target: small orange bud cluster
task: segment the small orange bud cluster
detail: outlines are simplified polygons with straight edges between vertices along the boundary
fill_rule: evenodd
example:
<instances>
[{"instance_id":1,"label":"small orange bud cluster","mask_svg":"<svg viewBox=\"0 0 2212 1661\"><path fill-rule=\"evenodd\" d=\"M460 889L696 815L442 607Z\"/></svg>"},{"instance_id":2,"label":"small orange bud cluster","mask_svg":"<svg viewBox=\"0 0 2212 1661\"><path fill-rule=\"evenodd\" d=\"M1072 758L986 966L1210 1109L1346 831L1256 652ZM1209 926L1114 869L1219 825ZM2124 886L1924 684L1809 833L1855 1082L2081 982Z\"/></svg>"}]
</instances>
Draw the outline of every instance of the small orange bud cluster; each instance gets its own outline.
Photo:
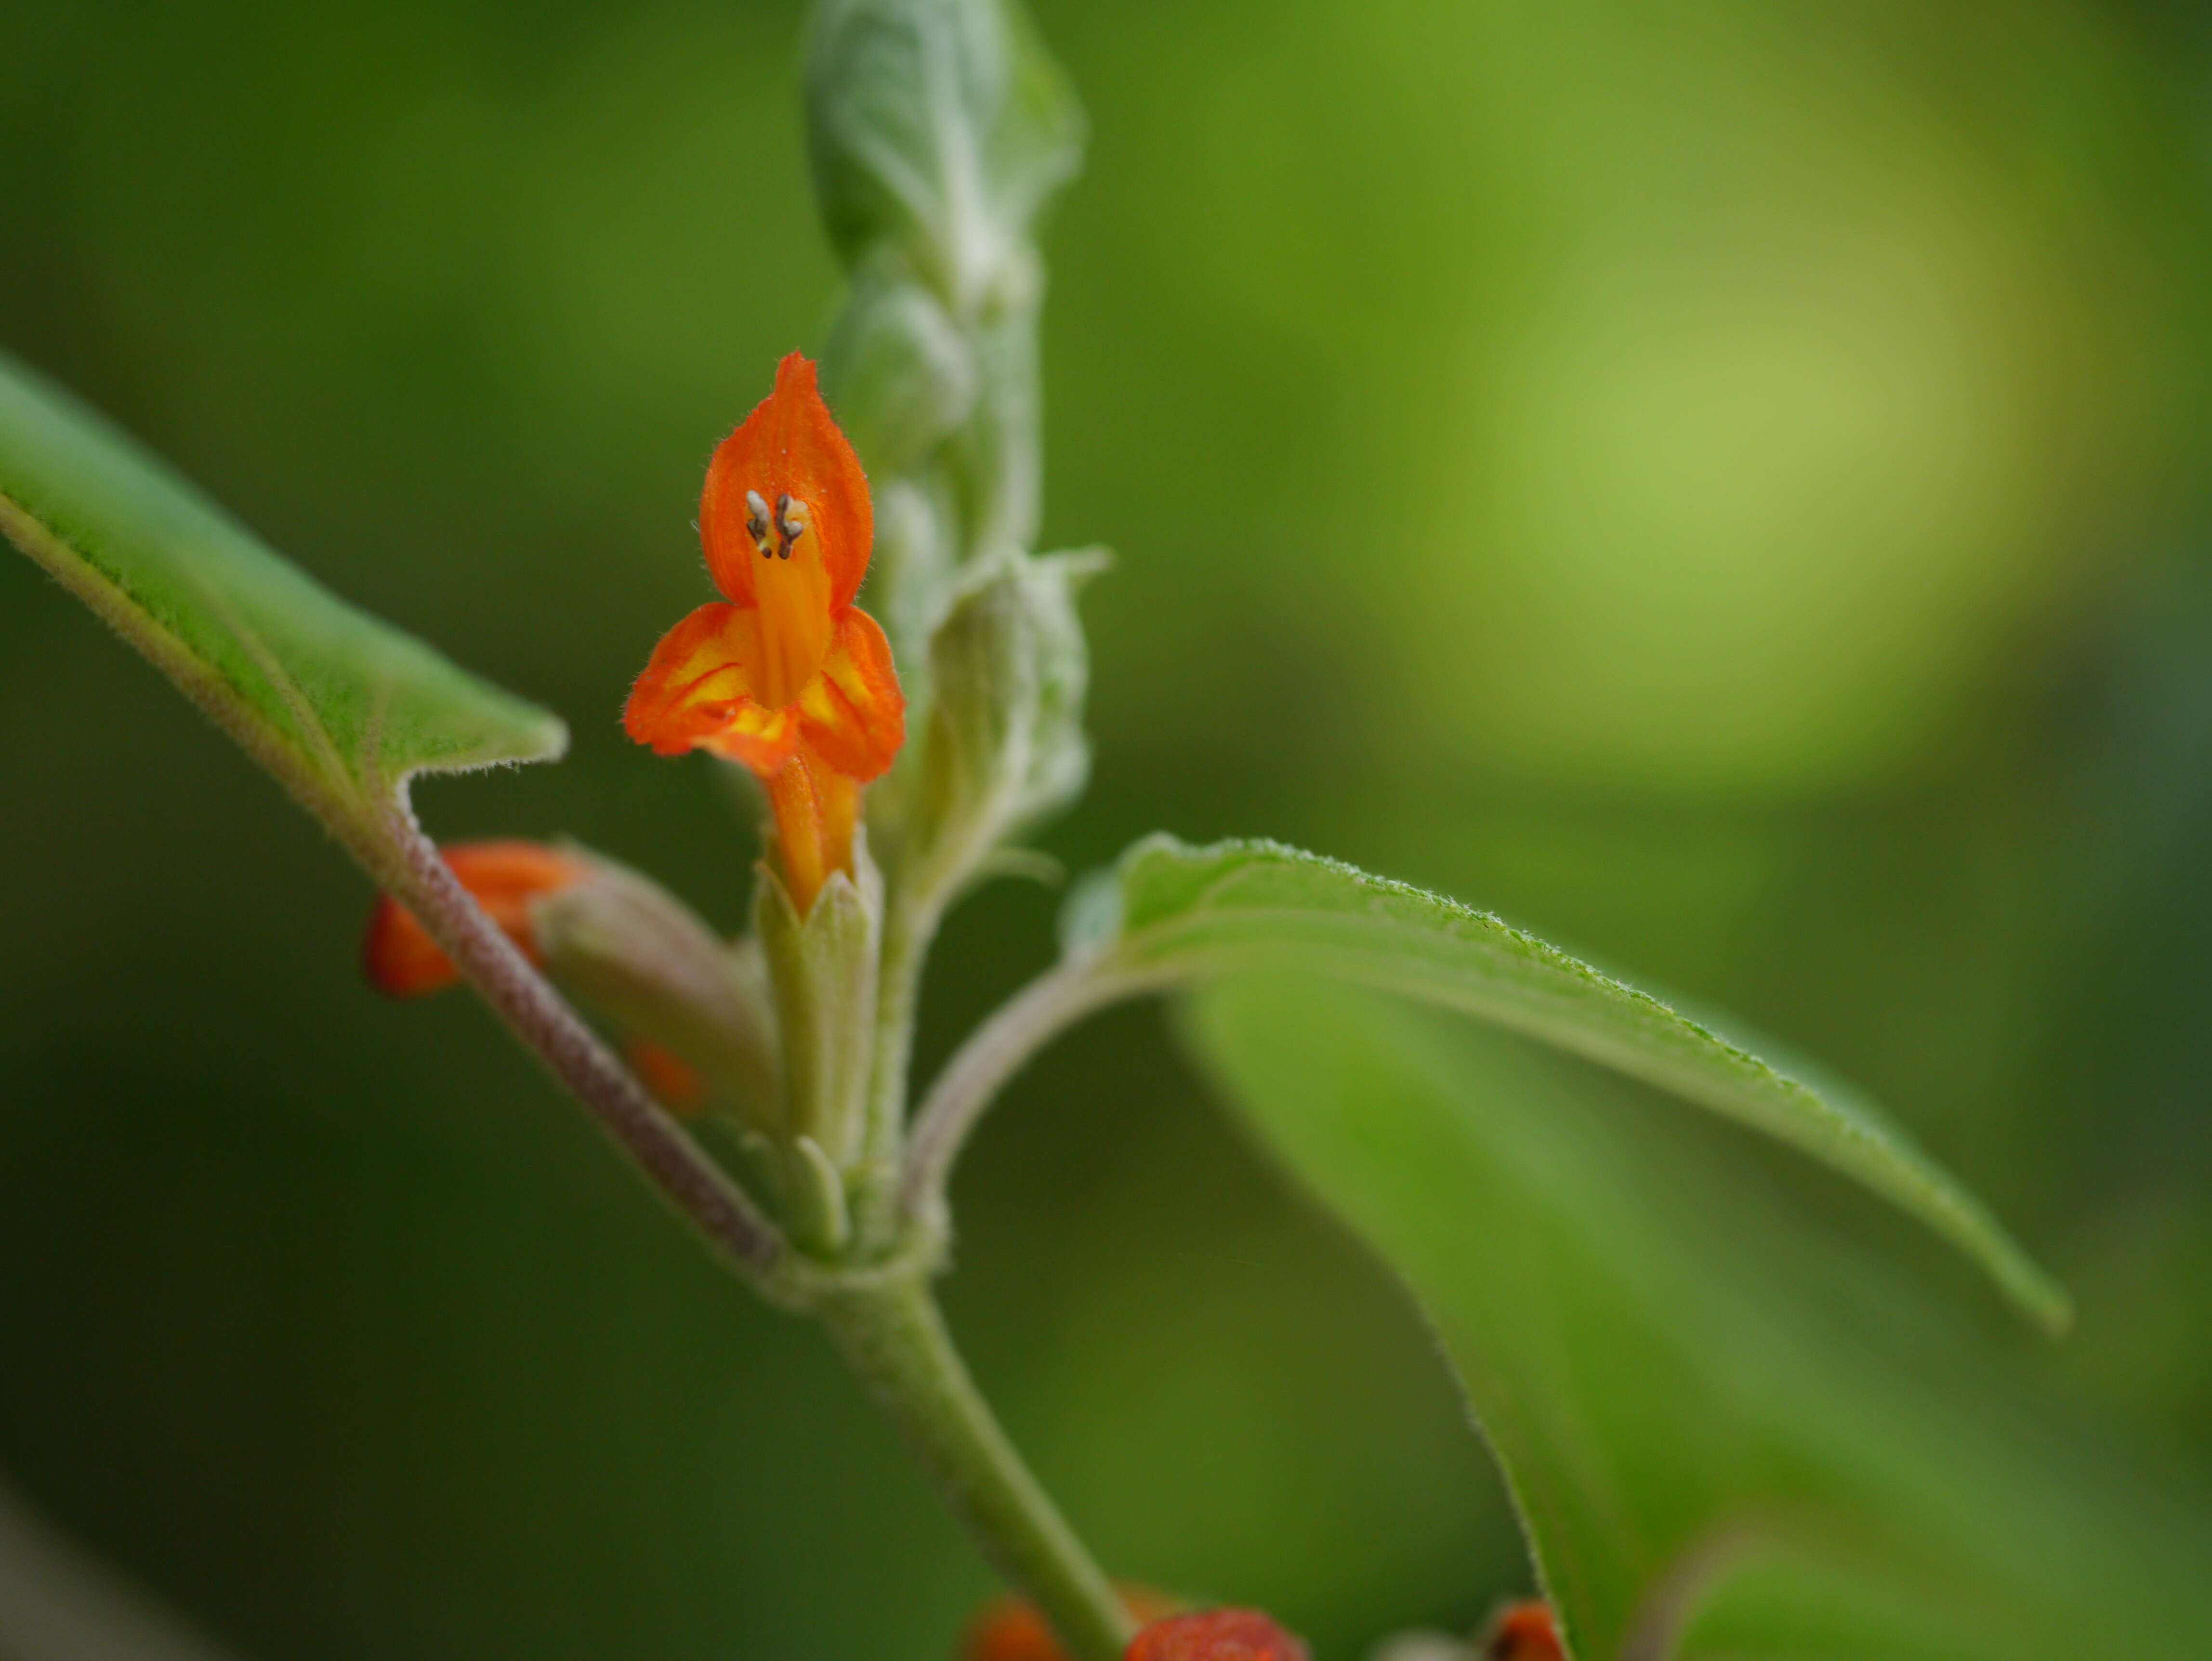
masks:
<instances>
[{"instance_id":1,"label":"small orange bud cluster","mask_svg":"<svg viewBox=\"0 0 2212 1661\"><path fill-rule=\"evenodd\" d=\"M541 959L531 923L530 909L533 901L574 885L588 873L582 860L543 844L514 839L453 844L440 850L448 867L526 958L536 964ZM378 989L393 997L410 998L438 990L458 982L458 970L412 914L387 895L379 897L363 945L363 962L368 978Z\"/></svg>"},{"instance_id":2,"label":"small orange bud cluster","mask_svg":"<svg viewBox=\"0 0 2212 1661\"><path fill-rule=\"evenodd\" d=\"M969 1628L962 1650L966 1661L1069 1661L1043 1614L1027 1600L1010 1594L989 1604ZM1139 1621L1155 1621L1182 1608L1180 1601L1146 1586L1121 1585L1115 1589L1124 1606Z\"/></svg>"},{"instance_id":3,"label":"small orange bud cluster","mask_svg":"<svg viewBox=\"0 0 2212 1661\"><path fill-rule=\"evenodd\" d=\"M1133 1615L1146 1622L1128 1646L1123 1661L1310 1661L1304 1646L1261 1612L1231 1608L1170 1615L1175 1601L1144 1588L1121 1588L1121 1598ZM1028 1602L1010 1597L990 1606L970 1630L963 1651L965 1661L1068 1661L1064 1650L1041 1614Z\"/></svg>"},{"instance_id":4,"label":"small orange bud cluster","mask_svg":"<svg viewBox=\"0 0 2212 1661\"><path fill-rule=\"evenodd\" d=\"M1564 1652L1551 1607L1541 1600L1528 1600L1508 1606L1494 1617L1485 1636L1483 1652L1486 1661L1564 1661Z\"/></svg>"},{"instance_id":5,"label":"small orange bud cluster","mask_svg":"<svg viewBox=\"0 0 2212 1661\"><path fill-rule=\"evenodd\" d=\"M1142 1588L1124 1588L1121 1596L1132 1612L1147 1621L1127 1648L1123 1661L1310 1661L1304 1644L1260 1611L1231 1608L1170 1615L1173 1601ZM963 1650L964 1661L1068 1661L1065 1652L1043 1617L1032 1604L1011 1596L991 1605L970 1628ZM1483 1661L1565 1661L1551 1608L1540 1599L1508 1605L1492 1620L1480 1641Z\"/></svg>"},{"instance_id":6,"label":"small orange bud cluster","mask_svg":"<svg viewBox=\"0 0 2212 1661\"><path fill-rule=\"evenodd\" d=\"M1240 1609L1222 1609L1174 1616L1151 1623L1139 1632L1127 1650L1124 1661L1310 1661L1305 1646L1261 1612Z\"/></svg>"},{"instance_id":7,"label":"small orange bud cluster","mask_svg":"<svg viewBox=\"0 0 2212 1661\"><path fill-rule=\"evenodd\" d=\"M700 1072L670 1050L647 1040L635 1037L623 1045L624 1056L650 1093L681 1117L695 1114L704 1105L710 1089Z\"/></svg>"},{"instance_id":8,"label":"small orange bud cluster","mask_svg":"<svg viewBox=\"0 0 2212 1661\"><path fill-rule=\"evenodd\" d=\"M589 879L593 867L588 859L544 844L520 839L454 843L439 851L458 880L530 963L544 968L544 958L532 919L533 904ZM381 895L374 909L362 946L363 966L372 984L389 996L405 999L428 995L457 983L459 971L413 915L389 895ZM661 1046L635 1037L623 1044L624 1053L651 1094L679 1115L702 1108L710 1092L707 1082L692 1065Z\"/></svg>"}]
</instances>

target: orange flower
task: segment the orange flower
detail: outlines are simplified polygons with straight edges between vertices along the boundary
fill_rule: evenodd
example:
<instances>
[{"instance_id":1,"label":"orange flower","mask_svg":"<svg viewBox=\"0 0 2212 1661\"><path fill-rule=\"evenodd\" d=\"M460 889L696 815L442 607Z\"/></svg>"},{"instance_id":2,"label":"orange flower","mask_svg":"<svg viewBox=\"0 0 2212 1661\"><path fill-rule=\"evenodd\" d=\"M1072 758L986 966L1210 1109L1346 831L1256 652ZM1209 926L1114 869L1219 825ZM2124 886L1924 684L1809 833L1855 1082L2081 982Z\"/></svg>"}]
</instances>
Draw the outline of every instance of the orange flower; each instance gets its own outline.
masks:
<instances>
[{"instance_id":1,"label":"orange flower","mask_svg":"<svg viewBox=\"0 0 2212 1661\"><path fill-rule=\"evenodd\" d=\"M1224 1609L1167 1618L1146 1625L1129 1644L1124 1661L1309 1661L1309 1653L1303 1643L1257 1610Z\"/></svg>"},{"instance_id":2,"label":"orange flower","mask_svg":"<svg viewBox=\"0 0 2212 1661\"><path fill-rule=\"evenodd\" d=\"M1540 1600L1530 1600L1508 1606L1494 1618L1485 1637L1483 1652L1486 1661L1563 1661L1564 1653L1550 1606Z\"/></svg>"},{"instance_id":3,"label":"orange flower","mask_svg":"<svg viewBox=\"0 0 2212 1661\"><path fill-rule=\"evenodd\" d=\"M633 739L669 757L700 748L747 766L767 785L777 825L784 877L802 914L831 871L849 869L860 786L887 770L904 738L904 705L883 630L853 603L872 551L872 519L866 483L857 459L817 392L814 364L795 352L781 362L774 391L715 451L704 489L700 526L708 570L726 601L700 606L663 636L628 699L623 726Z\"/></svg>"},{"instance_id":4,"label":"orange flower","mask_svg":"<svg viewBox=\"0 0 2212 1661\"><path fill-rule=\"evenodd\" d=\"M573 885L587 873L580 860L543 844L522 841L490 841L453 845L440 852L461 884L533 964L540 960L529 920L532 901ZM389 895L380 896L364 943L363 958L368 977L380 990L396 997L413 997L455 983L459 972L416 918Z\"/></svg>"},{"instance_id":5,"label":"orange flower","mask_svg":"<svg viewBox=\"0 0 2212 1661\"><path fill-rule=\"evenodd\" d=\"M650 1094L682 1119L696 1116L704 1107L711 1091L707 1080L692 1065L666 1048L642 1038L632 1038L624 1047L625 1057Z\"/></svg>"},{"instance_id":6,"label":"orange flower","mask_svg":"<svg viewBox=\"0 0 2212 1661\"><path fill-rule=\"evenodd\" d=\"M968 1630L961 1651L965 1661L1067 1661L1067 1656L1040 1611L1026 1599L1009 1595L995 1600L985 1609ZM1119 1585L1115 1590L1133 1617L1140 1622L1156 1621L1179 1608L1179 1601L1164 1593L1139 1585Z\"/></svg>"}]
</instances>

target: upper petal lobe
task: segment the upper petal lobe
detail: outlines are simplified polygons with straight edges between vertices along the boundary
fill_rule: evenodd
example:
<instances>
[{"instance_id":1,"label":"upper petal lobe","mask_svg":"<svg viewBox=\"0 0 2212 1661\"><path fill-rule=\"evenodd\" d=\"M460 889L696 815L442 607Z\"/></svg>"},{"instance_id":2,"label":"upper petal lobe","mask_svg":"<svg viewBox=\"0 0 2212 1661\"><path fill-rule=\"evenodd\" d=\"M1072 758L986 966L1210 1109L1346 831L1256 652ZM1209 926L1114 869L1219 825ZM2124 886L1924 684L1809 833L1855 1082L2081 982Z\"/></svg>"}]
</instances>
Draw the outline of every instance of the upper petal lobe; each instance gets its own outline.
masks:
<instances>
[{"instance_id":1,"label":"upper petal lobe","mask_svg":"<svg viewBox=\"0 0 2212 1661\"><path fill-rule=\"evenodd\" d=\"M805 503L805 528L781 564L817 559L825 569L828 607L834 613L849 605L866 571L872 540L872 511L866 482L857 457L820 397L814 363L794 352L781 361L774 391L717 449L710 465L702 504L701 526L706 561L718 588L735 604L755 603L757 573L767 565L748 525L748 491L758 495L774 514L782 496Z\"/></svg>"}]
</instances>

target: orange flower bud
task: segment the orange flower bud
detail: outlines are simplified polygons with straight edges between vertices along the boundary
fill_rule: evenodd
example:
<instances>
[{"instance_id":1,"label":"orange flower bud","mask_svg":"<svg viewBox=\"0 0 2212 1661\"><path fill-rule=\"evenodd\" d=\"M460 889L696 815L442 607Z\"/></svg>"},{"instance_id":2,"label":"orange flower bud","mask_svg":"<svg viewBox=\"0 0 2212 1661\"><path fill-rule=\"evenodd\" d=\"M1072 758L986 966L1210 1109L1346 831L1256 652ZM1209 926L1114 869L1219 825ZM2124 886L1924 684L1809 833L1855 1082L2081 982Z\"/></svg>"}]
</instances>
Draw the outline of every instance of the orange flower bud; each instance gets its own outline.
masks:
<instances>
[{"instance_id":1,"label":"orange flower bud","mask_svg":"<svg viewBox=\"0 0 2212 1661\"><path fill-rule=\"evenodd\" d=\"M1042 1613L1024 1598L1008 1595L989 1604L969 1628L961 1651L965 1661L1069 1661ZM1140 1621L1156 1621L1179 1608L1178 1600L1145 1586L1121 1585L1115 1589L1132 1615Z\"/></svg>"},{"instance_id":2,"label":"orange flower bud","mask_svg":"<svg viewBox=\"0 0 2212 1661\"><path fill-rule=\"evenodd\" d=\"M1542 1600L1528 1600L1507 1607L1493 1619L1483 1640L1485 1661L1564 1661L1564 1653L1551 1608Z\"/></svg>"},{"instance_id":3,"label":"orange flower bud","mask_svg":"<svg viewBox=\"0 0 2212 1661\"><path fill-rule=\"evenodd\" d=\"M1151 1623L1139 1633L1126 1652L1125 1661L1310 1661L1305 1645L1257 1610L1226 1609L1174 1616Z\"/></svg>"},{"instance_id":4,"label":"orange flower bud","mask_svg":"<svg viewBox=\"0 0 2212 1661\"><path fill-rule=\"evenodd\" d=\"M679 1117L693 1117L705 1105L710 1091L706 1080L697 1069L667 1049L645 1039L632 1039L625 1047L625 1056L641 1083L654 1098Z\"/></svg>"},{"instance_id":5,"label":"orange flower bud","mask_svg":"<svg viewBox=\"0 0 2212 1661\"><path fill-rule=\"evenodd\" d=\"M1067 1657L1040 1610L1024 1599L1010 1597L994 1602L975 1622L963 1642L962 1652L966 1661L1067 1661Z\"/></svg>"},{"instance_id":6,"label":"orange flower bud","mask_svg":"<svg viewBox=\"0 0 2212 1661\"><path fill-rule=\"evenodd\" d=\"M778 829L784 878L802 915L830 872L849 869L860 786L887 770L904 739L904 704L884 635L875 621L852 604L872 552L872 518L866 483L857 458L818 394L814 364L794 352L780 363L774 391L715 451L703 494L700 524L708 568L726 600L698 607L661 638L630 694L623 719L630 738L670 757L701 748L750 768L767 785Z\"/></svg>"},{"instance_id":7,"label":"orange flower bud","mask_svg":"<svg viewBox=\"0 0 2212 1661\"><path fill-rule=\"evenodd\" d=\"M587 867L577 858L542 844L510 839L455 844L440 851L456 877L527 958L539 960L530 926L530 905L534 899L571 885L585 875ZM363 948L363 961L369 980L380 990L394 997L414 997L456 983L459 972L416 918L389 895L383 895L373 912Z\"/></svg>"}]
</instances>

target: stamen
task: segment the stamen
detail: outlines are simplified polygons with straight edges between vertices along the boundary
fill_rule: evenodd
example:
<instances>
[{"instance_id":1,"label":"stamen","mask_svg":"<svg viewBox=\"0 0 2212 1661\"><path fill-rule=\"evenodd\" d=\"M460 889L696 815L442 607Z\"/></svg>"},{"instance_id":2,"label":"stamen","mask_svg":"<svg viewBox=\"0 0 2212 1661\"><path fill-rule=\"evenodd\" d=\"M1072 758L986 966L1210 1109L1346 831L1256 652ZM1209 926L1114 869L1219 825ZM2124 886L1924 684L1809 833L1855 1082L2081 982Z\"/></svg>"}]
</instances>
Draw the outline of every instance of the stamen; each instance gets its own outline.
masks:
<instances>
[{"instance_id":1,"label":"stamen","mask_svg":"<svg viewBox=\"0 0 2212 1661\"><path fill-rule=\"evenodd\" d=\"M749 489L746 493L747 509L746 527L757 550L764 558L772 557L775 551L770 534L770 525L768 503L757 490Z\"/></svg>"},{"instance_id":2,"label":"stamen","mask_svg":"<svg viewBox=\"0 0 2212 1661\"><path fill-rule=\"evenodd\" d=\"M778 527L783 538L778 551L779 557L789 559L792 545L805 533L810 524L810 512L806 502L786 494L779 495L777 504Z\"/></svg>"}]
</instances>

